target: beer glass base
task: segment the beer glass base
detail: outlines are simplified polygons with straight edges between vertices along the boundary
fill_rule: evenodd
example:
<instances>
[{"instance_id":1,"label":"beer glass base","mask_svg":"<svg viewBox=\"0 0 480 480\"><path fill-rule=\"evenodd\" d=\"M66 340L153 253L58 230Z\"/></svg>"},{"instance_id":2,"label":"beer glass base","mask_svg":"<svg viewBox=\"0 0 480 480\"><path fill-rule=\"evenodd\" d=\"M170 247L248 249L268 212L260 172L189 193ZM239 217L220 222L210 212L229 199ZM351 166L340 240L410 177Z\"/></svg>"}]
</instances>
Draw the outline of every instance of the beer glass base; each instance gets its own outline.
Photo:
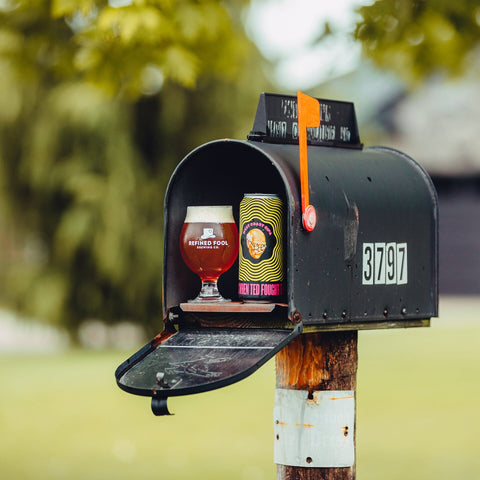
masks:
<instances>
[{"instance_id":1,"label":"beer glass base","mask_svg":"<svg viewBox=\"0 0 480 480\"><path fill-rule=\"evenodd\" d=\"M187 300L188 303L225 303L233 301L231 299L227 299L221 296L217 297L213 297L207 296L203 297L199 296L194 299Z\"/></svg>"},{"instance_id":2,"label":"beer glass base","mask_svg":"<svg viewBox=\"0 0 480 480\"><path fill-rule=\"evenodd\" d=\"M231 300L225 298L220 295L217 285L217 281L203 280L201 290L198 296L194 299L187 301L190 303L197 303L201 302L206 303L210 303L231 302Z\"/></svg>"}]
</instances>

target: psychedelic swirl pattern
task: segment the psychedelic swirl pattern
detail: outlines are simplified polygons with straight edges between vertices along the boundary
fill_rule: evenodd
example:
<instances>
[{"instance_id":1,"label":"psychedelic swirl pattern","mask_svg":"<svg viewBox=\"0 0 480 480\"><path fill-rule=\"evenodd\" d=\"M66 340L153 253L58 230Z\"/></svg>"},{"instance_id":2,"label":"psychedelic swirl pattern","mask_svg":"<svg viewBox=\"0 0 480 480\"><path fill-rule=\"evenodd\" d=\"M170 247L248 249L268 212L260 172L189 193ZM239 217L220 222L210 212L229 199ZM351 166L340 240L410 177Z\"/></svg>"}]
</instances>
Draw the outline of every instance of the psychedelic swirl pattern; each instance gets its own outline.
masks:
<instances>
[{"instance_id":1,"label":"psychedelic swirl pattern","mask_svg":"<svg viewBox=\"0 0 480 480\"><path fill-rule=\"evenodd\" d=\"M277 195L265 194L246 194L240 205L240 223L239 276L239 298L249 301L278 301L284 294L284 265L283 242L283 202Z\"/></svg>"}]
</instances>

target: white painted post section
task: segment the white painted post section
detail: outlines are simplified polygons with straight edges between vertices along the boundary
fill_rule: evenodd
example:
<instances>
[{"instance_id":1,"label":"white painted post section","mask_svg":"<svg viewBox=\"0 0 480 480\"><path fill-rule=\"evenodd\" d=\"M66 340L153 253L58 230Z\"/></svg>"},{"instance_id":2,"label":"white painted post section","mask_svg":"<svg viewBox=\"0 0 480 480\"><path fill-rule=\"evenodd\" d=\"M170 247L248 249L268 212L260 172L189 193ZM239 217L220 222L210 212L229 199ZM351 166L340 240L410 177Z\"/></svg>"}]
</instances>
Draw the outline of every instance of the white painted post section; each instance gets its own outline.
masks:
<instances>
[{"instance_id":1,"label":"white painted post section","mask_svg":"<svg viewBox=\"0 0 480 480\"><path fill-rule=\"evenodd\" d=\"M299 467L352 467L355 462L354 430L355 426L355 392L348 390L314 391L309 399L309 391L277 388L275 392L274 419L274 462L278 464Z\"/></svg>"}]
</instances>

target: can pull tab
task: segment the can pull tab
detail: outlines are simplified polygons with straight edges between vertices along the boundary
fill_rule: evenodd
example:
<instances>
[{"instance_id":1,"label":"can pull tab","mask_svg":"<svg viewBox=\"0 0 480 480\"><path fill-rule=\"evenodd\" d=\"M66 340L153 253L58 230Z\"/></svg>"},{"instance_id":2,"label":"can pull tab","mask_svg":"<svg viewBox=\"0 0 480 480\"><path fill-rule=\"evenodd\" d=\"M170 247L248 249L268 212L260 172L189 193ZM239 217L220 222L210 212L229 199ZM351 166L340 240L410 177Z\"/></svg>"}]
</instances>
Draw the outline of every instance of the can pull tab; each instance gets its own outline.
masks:
<instances>
[{"instance_id":1,"label":"can pull tab","mask_svg":"<svg viewBox=\"0 0 480 480\"><path fill-rule=\"evenodd\" d=\"M299 138L300 181L301 185L302 220L304 228L310 232L315 228L316 222L316 212L314 207L309 204L309 191L308 168L307 137L307 128L311 127L316 128L320 126L320 105L318 100L305 94L297 90L297 104L298 116Z\"/></svg>"}]
</instances>

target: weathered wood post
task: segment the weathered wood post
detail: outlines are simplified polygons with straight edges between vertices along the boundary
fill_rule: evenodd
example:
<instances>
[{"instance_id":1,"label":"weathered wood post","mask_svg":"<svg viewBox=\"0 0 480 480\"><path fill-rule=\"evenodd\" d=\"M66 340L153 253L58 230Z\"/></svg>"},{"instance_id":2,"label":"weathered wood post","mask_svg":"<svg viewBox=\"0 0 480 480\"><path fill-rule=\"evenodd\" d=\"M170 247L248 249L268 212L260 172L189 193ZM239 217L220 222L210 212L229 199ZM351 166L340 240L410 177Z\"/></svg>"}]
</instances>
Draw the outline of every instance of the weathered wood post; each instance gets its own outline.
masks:
<instances>
[{"instance_id":1,"label":"weathered wood post","mask_svg":"<svg viewBox=\"0 0 480 480\"><path fill-rule=\"evenodd\" d=\"M276 355L276 381L277 393L287 391L287 405L278 405L279 395L277 394L274 414L275 444L275 460L277 464L277 480L353 480L355 476L354 446L355 442L355 400L357 361L357 331L309 333L297 337ZM288 425L285 416L293 417L284 411L288 408L297 419L294 425ZM306 392L298 401L289 395L288 391ZM305 406L310 405L310 415L305 418ZM290 465L278 464L283 460L290 460ZM325 415L337 416L326 420ZM317 425L309 423L316 418ZM302 438L308 432L308 438ZM284 452L284 447L290 451Z\"/></svg>"}]
</instances>

